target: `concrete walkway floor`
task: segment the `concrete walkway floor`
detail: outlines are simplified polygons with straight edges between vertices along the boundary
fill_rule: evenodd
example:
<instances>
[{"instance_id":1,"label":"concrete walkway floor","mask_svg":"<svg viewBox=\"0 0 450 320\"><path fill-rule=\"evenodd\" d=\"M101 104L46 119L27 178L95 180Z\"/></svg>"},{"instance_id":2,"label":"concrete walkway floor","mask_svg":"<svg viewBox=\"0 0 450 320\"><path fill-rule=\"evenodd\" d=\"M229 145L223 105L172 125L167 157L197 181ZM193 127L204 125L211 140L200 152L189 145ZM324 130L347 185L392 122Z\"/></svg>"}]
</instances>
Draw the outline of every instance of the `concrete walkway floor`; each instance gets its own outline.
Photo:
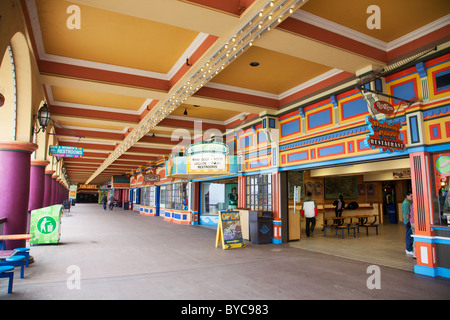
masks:
<instances>
[{"instance_id":1,"label":"concrete walkway floor","mask_svg":"<svg viewBox=\"0 0 450 320\"><path fill-rule=\"evenodd\" d=\"M72 208L69 216L63 215L61 227L61 242L57 245L41 245L31 246L31 253L35 261L25 272L25 278L20 280L20 270L16 267L13 294L7 294L7 279L0 279L0 300L45 299L53 300L92 299L236 300L282 300L329 299L333 300L372 299L388 300L397 299L450 299L450 280L417 275L412 272L379 265L379 273L368 272L369 263L334 256L293 247L287 244L277 245L255 245L249 242L245 248L225 250L215 247L215 230L194 226L186 226L165 222L162 218L142 216L137 213L116 208L112 211L103 211L100 204L78 204ZM374 285L379 284L380 288L369 289L367 283Z\"/></svg>"}]
</instances>

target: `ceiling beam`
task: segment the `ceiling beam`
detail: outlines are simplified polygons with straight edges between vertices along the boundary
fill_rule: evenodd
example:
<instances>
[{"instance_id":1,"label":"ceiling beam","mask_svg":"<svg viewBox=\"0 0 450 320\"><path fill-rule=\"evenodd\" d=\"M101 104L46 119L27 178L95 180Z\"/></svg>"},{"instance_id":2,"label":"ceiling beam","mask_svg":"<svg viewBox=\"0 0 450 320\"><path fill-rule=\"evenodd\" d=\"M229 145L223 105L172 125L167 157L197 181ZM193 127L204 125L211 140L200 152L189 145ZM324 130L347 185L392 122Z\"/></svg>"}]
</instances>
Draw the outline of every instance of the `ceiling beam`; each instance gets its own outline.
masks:
<instances>
[{"instance_id":1,"label":"ceiling beam","mask_svg":"<svg viewBox=\"0 0 450 320\"><path fill-rule=\"evenodd\" d=\"M353 73L365 67L372 65L377 66L381 68L385 66L385 62L364 56L360 54L309 38L278 28L259 39L255 40L255 46L278 52L306 60L333 68Z\"/></svg>"},{"instance_id":2,"label":"ceiling beam","mask_svg":"<svg viewBox=\"0 0 450 320\"><path fill-rule=\"evenodd\" d=\"M126 1L120 0L73 0L72 2L101 9L128 15L144 19L192 30L222 37L229 34L239 20L239 17L206 7L201 6L177 0L138 0L134 1L131 7Z\"/></svg>"}]
</instances>

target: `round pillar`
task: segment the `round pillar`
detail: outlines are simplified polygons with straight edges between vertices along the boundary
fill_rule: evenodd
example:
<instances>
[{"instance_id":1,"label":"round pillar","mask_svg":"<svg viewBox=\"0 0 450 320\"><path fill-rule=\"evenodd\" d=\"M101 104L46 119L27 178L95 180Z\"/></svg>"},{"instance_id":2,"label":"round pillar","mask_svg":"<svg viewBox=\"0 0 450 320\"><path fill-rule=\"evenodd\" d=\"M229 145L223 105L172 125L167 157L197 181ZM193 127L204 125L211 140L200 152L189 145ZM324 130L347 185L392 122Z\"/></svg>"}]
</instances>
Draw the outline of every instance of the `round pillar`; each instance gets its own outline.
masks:
<instances>
[{"instance_id":1,"label":"round pillar","mask_svg":"<svg viewBox=\"0 0 450 320\"><path fill-rule=\"evenodd\" d=\"M57 185L57 180L56 182L57 176L58 175L53 174L52 177L52 186L51 201L51 205L55 205L56 203Z\"/></svg>"},{"instance_id":2,"label":"round pillar","mask_svg":"<svg viewBox=\"0 0 450 320\"><path fill-rule=\"evenodd\" d=\"M23 234L27 232L28 206L30 183L30 168L31 154L39 147L35 144L25 142L9 141L7 142L0 142L0 217L7 219L3 229L4 235L15 234ZM9 249L26 246L26 240L17 240L13 241L6 241L6 248Z\"/></svg>"},{"instance_id":3,"label":"round pillar","mask_svg":"<svg viewBox=\"0 0 450 320\"><path fill-rule=\"evenodd\" d=\"M28 210L33 210L44 207L45 183L45 167L48 165L49 161L43 160L31 160L30 175L30 188L29 199Z\"/></svg>"},{"instance_id":4,"label":"round pillar","mask_svg":"<svg viewBox=\"0 0 450 320\"><path fill-rule=\"evenodd\" d=\"M44 194L44 200L43 207L51 206L52 186L52 176L54 172L55 171L49 170L45 170L45 174L44 181L45 185Z\"/></svg>"}]
</instances>

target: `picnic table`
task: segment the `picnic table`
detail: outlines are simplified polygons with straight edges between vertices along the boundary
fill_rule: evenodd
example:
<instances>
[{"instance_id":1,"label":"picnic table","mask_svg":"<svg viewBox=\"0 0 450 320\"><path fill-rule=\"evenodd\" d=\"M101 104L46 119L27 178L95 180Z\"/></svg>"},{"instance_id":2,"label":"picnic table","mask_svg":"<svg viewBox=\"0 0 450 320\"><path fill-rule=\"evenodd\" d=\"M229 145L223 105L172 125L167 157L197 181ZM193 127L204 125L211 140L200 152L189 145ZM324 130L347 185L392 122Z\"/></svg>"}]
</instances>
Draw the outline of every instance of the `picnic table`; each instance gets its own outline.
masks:
<instances>
[{"instance_id":1,"label":"picnic table","mask_svg":"<svg viewBox=\"0 0 450 320\"><path fill-rule=\"evenodd\" d=\"M31 239L32 235L33 234L12 234L10 235L0 235L0 250L5 250L6 248L6 241L11 240L27 240Z\"/></svg>"}]
</instances>

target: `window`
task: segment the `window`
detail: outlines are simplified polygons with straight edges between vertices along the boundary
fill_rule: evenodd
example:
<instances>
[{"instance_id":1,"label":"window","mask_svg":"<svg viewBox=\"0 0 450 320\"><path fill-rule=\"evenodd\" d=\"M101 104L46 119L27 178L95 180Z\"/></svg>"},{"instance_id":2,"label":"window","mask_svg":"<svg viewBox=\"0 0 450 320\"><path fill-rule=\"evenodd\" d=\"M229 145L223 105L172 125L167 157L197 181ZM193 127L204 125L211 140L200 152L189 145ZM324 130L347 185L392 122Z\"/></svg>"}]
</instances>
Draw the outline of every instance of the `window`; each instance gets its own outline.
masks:
<instances>
[{"instance_id":1,"label":"window","mask_svg":"<svg viewBox=\"0 0 450 320\"><path fill-rule=\"evenodd\" d=\"M141 187L141 204L144 206L154 206L155 204L155 198L154 200L155 194L155 188L156 187L152 186Z\"/></svg>"},{"instance_id":2,"label":"window","mask_svg":"<svg viewBox=\"0 0 450 320\"><path fill-rule=\"evenodd\" d=\"M272 187L271 174L261 175L247 176L246 180L247 207L251 210L268 211L272 211Z\"/></svg>"},{"instance_id":3,"label":"window","mask_svg":"<svg viewBox=\"0 0 450 320\"><path fill-rule=\"evenodd\" d=\"M147 188L149 188L149 206L155 206L155 186L151 186Z\"/></svg>"},{"instance_id":4,"label":"window","mask_svg":"<svg viewBox=\"0 0 450 320\"><path fill-rule=\"evenodd\" d=\"M187 183L173 183L175 184L170 184L165 186L165 208L169 209L182 210L187 210L183 205L184 200L187 195L186 189Z\"/></svg>"},{"instance_id":5,"label":"window","mask_svg":"<svg viewBox=\"0 0 450 320\"><path fill-rule=\"evenodd\" d=\"M160 189L160 206L161 208L165 208L166 198L166 186L161 186Z\"/></svg>"},{"instance_id":6,"label":"window","mask_svg":"<svg viewBox=\"0 0 450 320\"><path fill-rule=\"evenodd\" d=\"M149 206L149 187L142 187L141 190L141 205L145 206Z\"/></svg>"},{"instance_id":7,"label":"window","mask_svg":"<svg viewBox=\"0 0 450 320\"><path fill-rule=\"evenodd\" d=\"M436 74L435 78L436 80L436 87L437 91L441 91L445 90L450 89L450 70L446 70Z\"/></svg>"}]
</instances>

